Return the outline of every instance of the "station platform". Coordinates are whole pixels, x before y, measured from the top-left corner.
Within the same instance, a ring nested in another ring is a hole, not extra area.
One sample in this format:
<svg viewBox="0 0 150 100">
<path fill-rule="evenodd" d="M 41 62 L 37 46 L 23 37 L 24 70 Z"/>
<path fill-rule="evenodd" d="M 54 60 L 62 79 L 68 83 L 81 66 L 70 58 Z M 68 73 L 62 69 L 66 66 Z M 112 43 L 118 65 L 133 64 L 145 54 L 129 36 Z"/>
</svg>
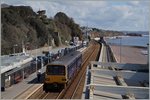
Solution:
<svg viewBox="0 0 150 100">
<path fill-rule="evenodd" d="M 41 70 L 40 68 L 42 76 L 40 82 L 38 82 L 37 77 L 37 73 L 35 72 L 30 75 L 26 78 L 22 80 L 22 81 L 7 88 L 5 88 L 5 91 L 1 92 L 1 99 L 13 99 L 23 92 L 27 90 L 32 87 L 37 85 L 38 86 L 42 85 L 44 80 L 44 73 L 46 69 L 45 65 L 43 68 L 42 66 Z M 50 51 L 54 53 L 58 52 L 59 49 L 63 49 L 61 48 L 56 48 Z M 81 47 L 83 48 L 78 49 L 78 51 L 83 52 L 85 52 L 83 51 L 87 48 L 85 47 Z M 73 48 L 73 47 L 74 46 L 70 47 Z"/>
<path fill-rule="evenodd" d="M 41 76 L 41 80 L 39 83 L 37 80 L 37 73 L 36 72 L 32 74 L 27 78 L 20 82 L 8 88 L 6 88 L 4 92 L 1 92 L 1 99 L 13 99 L 21 93 L 28 89 L 34 85 L 38 84 L 42 84 L 43 82 L 44 73 L 43 75 L 44 71 L 45 73 L 45 68 L 44 66 L 41 70 L 42 78 Z"/>
</svg>

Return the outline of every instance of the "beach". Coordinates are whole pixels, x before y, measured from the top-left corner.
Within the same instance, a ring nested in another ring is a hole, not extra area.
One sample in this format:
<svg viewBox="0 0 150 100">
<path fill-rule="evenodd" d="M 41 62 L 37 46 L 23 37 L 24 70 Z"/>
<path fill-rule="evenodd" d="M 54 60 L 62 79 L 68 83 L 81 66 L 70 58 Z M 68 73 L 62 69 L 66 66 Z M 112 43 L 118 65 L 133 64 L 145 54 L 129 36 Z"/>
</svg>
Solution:
<svg viewBox="0 0 150 100">
<path fill-rule="evenodd" d="M 115 57 L 118 63 L 127 63 L 142 64 L 147 64 L 148 59 L 147 55 L 143 54 L 142 51 L 146 50 L 146 48 L 131 46 L 121 46 L 121 47 L 117 45 L 112 45 L 110 46 Z"/>
</svg>

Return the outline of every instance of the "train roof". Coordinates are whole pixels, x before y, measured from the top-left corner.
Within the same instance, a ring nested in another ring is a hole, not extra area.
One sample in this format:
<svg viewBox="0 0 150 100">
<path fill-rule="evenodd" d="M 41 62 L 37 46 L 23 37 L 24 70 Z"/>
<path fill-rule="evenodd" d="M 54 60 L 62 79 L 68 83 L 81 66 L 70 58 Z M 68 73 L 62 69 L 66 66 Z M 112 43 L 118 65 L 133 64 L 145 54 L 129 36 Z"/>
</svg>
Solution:
<svg viewBox="0 0 150 100">
<path fill-rule="evenodd" d="M 78 58 L 82 53 L 79 51 L 76 51 L 72 52 L 61 58 L 54 61 L 47 65 L 63 65 L 67 66 L 72 63 L 74 59 Z"/>
</svg>

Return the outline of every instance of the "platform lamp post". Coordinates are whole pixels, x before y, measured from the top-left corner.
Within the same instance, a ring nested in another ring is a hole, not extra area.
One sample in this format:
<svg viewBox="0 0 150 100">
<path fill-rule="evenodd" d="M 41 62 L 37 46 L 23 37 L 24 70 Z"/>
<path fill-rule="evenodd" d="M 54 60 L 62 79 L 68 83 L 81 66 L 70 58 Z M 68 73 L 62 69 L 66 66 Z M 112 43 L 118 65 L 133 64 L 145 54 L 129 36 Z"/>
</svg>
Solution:
<svg viewBox="0 0 150 100">
<path fill-rule="evenodd" d="M 49 38 L 49 33 L 48 36 L 48 63 L 50 63 L 50 52 L 49 54 L 50 50 L 50 48 L 49 45 L 50 47 L 49 41 L 50 43 Z"/>
<path fill-rule="evenodd" d="M 149 43 L 147 43 L 147 64 L 149 67 Z"/>
<path fill-rule="evenodd" d="M 16 52 L 15 48 L 19 45 L 16 44 L 14 46 L 13 44 L 14 55 Z"/>
<path fill-rule="evenodd" d="M 36 73 L 38 69 L 37 64 L 37 45 L 36 48 Z"/>
<path fill-rule="evenodd" d="M 40 56 L 41 64 L 41 68 L 40 66 L 41 70 L 44 66 L 44 62 L 42 56 Z M 40 48 L 40 52 L 42 52 L 42 48 Z"/>
<path fill-rule="evenodd" d="M 44 66 L 44 62 L 42 56 L 41 59 L 41 70 Z"/>
<path fill-rule="evenodd" d="M 49 50 L 50 52 L 49 45 L 49 34 L 48 37 L 48 64 L 49 62 Z"/>
<path fill-rule="evenodd" d="M 122 42 L 121 44 L 122 41 L 121 40 L 122 38 L 120 36 L 120 64 L 121 62 L 121 48 Z"/>
</svg>

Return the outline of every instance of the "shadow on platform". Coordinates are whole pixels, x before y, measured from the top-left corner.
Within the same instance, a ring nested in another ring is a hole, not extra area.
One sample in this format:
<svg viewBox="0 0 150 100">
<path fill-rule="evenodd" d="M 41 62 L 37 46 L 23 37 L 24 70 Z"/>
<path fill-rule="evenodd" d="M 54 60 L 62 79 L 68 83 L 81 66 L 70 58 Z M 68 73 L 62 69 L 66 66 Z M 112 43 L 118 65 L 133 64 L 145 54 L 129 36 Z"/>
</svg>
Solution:
<svg viewBox="0 0 150 100">
<path fill-rule="evenodd" d="M 35 84 L 44 83 L 44 74 L 45 76 L 44 72 L 43 75 L 42 73 L 39 81 L 38 82 L 38 77 L 35 78 L 28 82 L 28 84 Z"/>
</svg>

